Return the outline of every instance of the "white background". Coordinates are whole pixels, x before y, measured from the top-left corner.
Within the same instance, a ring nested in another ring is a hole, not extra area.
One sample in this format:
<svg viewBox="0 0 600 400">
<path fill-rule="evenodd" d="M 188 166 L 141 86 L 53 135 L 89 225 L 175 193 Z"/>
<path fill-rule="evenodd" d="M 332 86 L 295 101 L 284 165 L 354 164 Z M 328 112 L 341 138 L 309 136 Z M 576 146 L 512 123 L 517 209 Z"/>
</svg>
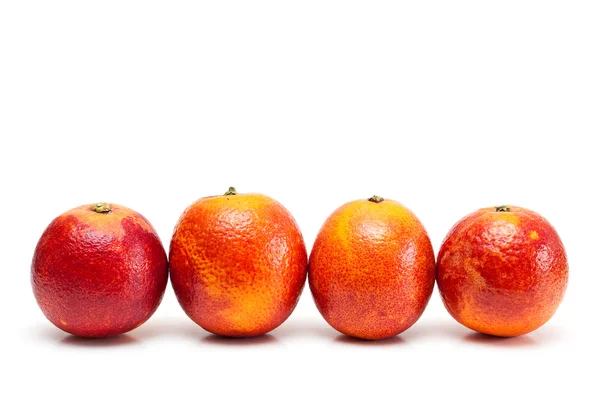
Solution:
<svg viewBox="0 0 600 400">
<path fill-rule="evenodd" d="M 0 300 L 2 380 L 0 398 L 111 398 L 353 398 L 542 398 L 546 396 L 598 398 L 597 375 L 599 244 L 598 146 L 595 141 L 600 131 L 600 7 L 596 1 L 281 1 L 19 1 L 0 2 L 0 187 L 2 288 Z M 169 284 L 162 306 L 144 326 L 124 336 L 104 341 L 83 341 L 64 334 L 47 321 L 37 307 L 29 283 L 30 262 L 36 242 L 51 219 L 77 205 L 105 200 L 126 205 L 147 216 L 167 247 L 174 224 L 184 208 L 199 197 L 222 193 L 232 184 L 241 192 L 262 192 L 282 202 L 298 220 L 309 250 L 322 222 L 339 204 L 376 194 L 402 202 L 416 213 L 429 232 L 436 251 L 452 223 L 476 208 L 506 203 L 532 208 L 551 220 L 565 243 L 571 268 L 569 288 L 561 308 L 547 325 L 528 336 L 496 341 L 464 329 L 445 312 L 436 288 L 426 312 L 412 328 L 395 339 L 374 343 L 347 340 L 325 324 L 306 289 L 296 310 L 284 325 L 261 339 L 238 341 L 216 339 L 191 322 L 179 307 Z"/>
</svg>

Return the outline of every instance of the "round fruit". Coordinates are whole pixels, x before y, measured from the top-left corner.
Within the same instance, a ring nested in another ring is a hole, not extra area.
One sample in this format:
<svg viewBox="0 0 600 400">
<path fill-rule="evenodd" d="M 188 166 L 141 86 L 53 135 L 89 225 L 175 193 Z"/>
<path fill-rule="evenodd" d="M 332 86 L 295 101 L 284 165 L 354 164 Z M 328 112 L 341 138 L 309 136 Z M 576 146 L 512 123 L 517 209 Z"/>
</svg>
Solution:
<svg viewBox="0 0 600 400">
<path fill-rule="evenodd" d="M 558 308 L 566 289 L 568 277 L 568 265 L 564 247 L 557 233 L 547 220 L 535 212 L 515 206 L 502 206 L 481 209 L 463 218 L 450 231 L 443 243 L 438 256 L 437 271 L 437 282 L 445 307 L 454 318 L 466 327 L 485 334 L 507 337 L 525 334 L 538 328 L 548 321 Z"/>
<path fill-rule="evenodd" d="M 342 333 L 358 338 L 375 340 L 397 335 L 412 326 L 422 314 L 433 291 L 435 276 L 434 253 L 428 236 L 423 226 L 413 213 L 398 202 L 374 196 L 368 200 L 352 201 L 338 208 L 325 222 L 318 235 L 310 256 L 309 265 L 309 283 L 317 308 L 331 326 Z"/>
<path fill-rule="evenodd" d="M 306 278 L 307 256 L 304 242 L 298 226 L 289 212 L 278 202 L 261 194 L 237 194 L 233 187 L 222 196 L 204 197 L 187 208 L 177 223 L 170 246 L 171 281 L 180 305 L 191 319 L 208 331 L 219 335 L 237 337 L 249 337 L 264 334 L 276 328 L 286 320 L 296 306 Z"/>
<path fill-rule="evenodd" d="M 98 203 L 72 209 L 53 220 L 43 233 L 36 247 L 31 268 L 31 279 L 35 297 L 45 316 L 57 327 L 71 334 L 87 337 L 104 337 L 124 333 L 141 325 L 153 314 L 159 305 L 165 290 L 168 277 L 168 265 L 165 251 L 154 229 L 142 215 L 123 206 Z"/>
</svg>

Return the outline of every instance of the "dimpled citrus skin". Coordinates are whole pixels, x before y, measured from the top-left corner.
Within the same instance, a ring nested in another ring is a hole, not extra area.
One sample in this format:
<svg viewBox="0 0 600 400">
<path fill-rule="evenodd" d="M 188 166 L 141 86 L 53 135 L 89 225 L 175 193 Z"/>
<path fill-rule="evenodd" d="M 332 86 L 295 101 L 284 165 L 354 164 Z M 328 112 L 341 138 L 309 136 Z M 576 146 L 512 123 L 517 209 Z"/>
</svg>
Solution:
<svg viewBox="0 0 600 400">
<path fill-rule="evenodd" d="M 309 285 L 318 309 L 328 323 L 340 332 L 357 338 L 375 340 L 397 335 L 412 326 L 422 314 L 433 291 L 435 276 L 434 253 L 426 231 L 413 213 L 396 201 L 386 199 L 380 203 L 363 200 L 352 201 L 338 208 L 324 223 L 313 246 L 309 261 Z"/>
<path fill-rule="evenodd" d="M 520 207 L 508 206 L 510 212 L 497 212 L 495 207 L 481 209 L 463 218 L 450 231 L 443 243 L 438 256 L 437 269 L 437 282 L 445 307 L 456 320 L 467 327 L 482 333 L 506 337 L 522 335 L 537 329 L 549 320 L 559 306 L 567 286 L 568 276 L 568 265 L 564 247 L 557 233 L 547 220 L 535 212 Z"/>
<path fill-rule="evenodd" d="M 36 247 L 31 268 L 31 280 L 35 297 L 45 316 L 57 327 L 71 334 L 87 337 L 104 337 L 124 333 L 141 325 L 153 314 L 161 302 L 168 279 L 168 265 L 165 251 L 154 229 L 146 219 L 135 211 L 119 205 L 112 205 L 112 211 L 105 213 L 92 212 L 92 205 L 86 205 L 71 210 L 54 219 L 44 232 Z"/>
<path fill-rule="evenodd" d="M 260 194 L 239 194 L 202 198 L 189 207 L 182 215 L 175 229 L 170 246 L 171 281 L 179 303 L 190 318 L 207 331 L 223 336 L 242 337 L 258 336 L 274 329 L 284 322 L 295 308 L 304 285 L 307 267 L 307 254 L 301 233 L 291 214 L 279 202 Z"/>
</svg>

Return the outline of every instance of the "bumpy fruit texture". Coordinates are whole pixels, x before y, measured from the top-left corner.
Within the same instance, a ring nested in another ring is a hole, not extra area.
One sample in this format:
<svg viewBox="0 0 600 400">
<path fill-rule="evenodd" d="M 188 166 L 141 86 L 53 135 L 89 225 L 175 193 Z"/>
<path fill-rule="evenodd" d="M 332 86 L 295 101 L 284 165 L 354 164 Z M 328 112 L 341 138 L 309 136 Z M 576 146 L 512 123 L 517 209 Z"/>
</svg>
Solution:
<svg viewBox="0 0 600 400">
<path fill-rule="evenodd" d="M 513 206 L 502 206 L 481 209 L 465 217 L 452 228 L 444 241 L 438 256 L 437 269 L 437 282 L 445 307 L 458 322 L 476 331 L 492 335 L 507 337 L 525 334 L 538 328 L 548 321 L 558 308 L 566 289 L 568 278 L 568 265 L 564 247 L 557 233 L 547 220 L 530 210 Z"/>
<path fill-rule="evenodd" d="M 397 335 L 412 326 L 422 314 L 433 291 L 435 276 L 434 253 L 426 231 L 413 213 L 395 200 L 383 200 L 375 195 L 370 201 L 360 200 L 350 202 L 337 209 L 325 222 L 319 233 L 310 256 L 309 265 L 309 285 L 318 309 L 322 315 L 331 326 L 342 333 L 358 338 L 375 340 Z"/>
<path fill-rule="evenodd" d="M 237 337 L 249 337 L 264 334 L 274 329 L 286 320 L 296 306 L 306 278 L 307 256 L 303 239 L 299 229 L 290 213 L 279 202 L 260 194 L 238 194 L 229 190 L 228 195 L 202 198 L 188 208 L 181 217 L 175 229 L 170 246 L 171 281 L 180 304 L 189 317 L 204 329 L 218 335 Z"/>
<path fill-rule="evenodd" d="M 138 327 L 150 317 L 160 304 L 168 280 L 168 265 L 165 251 L 154 229 L 146 219 L 135 211 L 122 206 L 102 204 L 81 206 L 64 213 L 52 221 L 38 242 L 32 262 L 31 277 L 34 294 L 39 305 L 45 315 L 54 325 L 71 334 L 87 337 L 103 337 L 124 333 Z"/>
</svg>

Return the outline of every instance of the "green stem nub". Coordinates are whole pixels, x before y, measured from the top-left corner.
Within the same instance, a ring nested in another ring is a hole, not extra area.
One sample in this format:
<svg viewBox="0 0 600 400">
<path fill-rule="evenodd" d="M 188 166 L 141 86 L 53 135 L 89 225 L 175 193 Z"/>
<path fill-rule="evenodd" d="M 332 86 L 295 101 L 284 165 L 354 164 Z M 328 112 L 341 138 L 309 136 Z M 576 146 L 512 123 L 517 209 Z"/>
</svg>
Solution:
<svg viewBox="0 0 600 400">
<path fill-rule="evenodd" d="M 376 195 L 374 195 L 367 200 L 376 203 L 380 203 L 384 201 L 384 198 L 381 197 Z"/>
<path fill-rule="evenodd" d="M 510 207 L 503 205 L 501 206 L 497 206 L 495 210 L 497 212 L 511 212 Z"/>
<path fill-rule="evenodd" d="M 235 187 L 229 187 L 229 188 L 225 194 L 223 195 L 227 196 L 232 195 L 237 195 L 237 191 L 236 191 Z"/>
<path fill-rule="evenodd" d="M 112 209 L 110 204 L 101 202 L 94 204 L 91 208 L 91 210 L 96 212 L 99 213 L 107 213 L 111 211 Z"/>
</svg>

